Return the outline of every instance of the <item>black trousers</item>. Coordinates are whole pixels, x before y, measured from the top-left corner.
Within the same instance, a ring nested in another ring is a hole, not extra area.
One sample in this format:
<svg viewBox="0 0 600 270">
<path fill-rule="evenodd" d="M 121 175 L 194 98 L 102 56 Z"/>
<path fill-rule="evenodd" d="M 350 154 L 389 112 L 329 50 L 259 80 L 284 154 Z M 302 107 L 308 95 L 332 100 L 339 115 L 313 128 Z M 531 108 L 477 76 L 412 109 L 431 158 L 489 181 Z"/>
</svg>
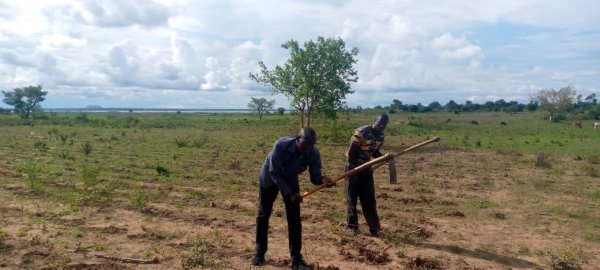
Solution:
<svg viewBox="0 0 600 270">
<path fill-rule="evenodd" d="M 360 200 L 363 213 L 371 233 L 378 232 L 381 228 L 379 218 L 376 207 L 375 188 L 374 186 L 373 171 L 364 171 L 357 174 L 346 179 L 347 211 L 347 223 L 349 228 L 354 229 L 358 229 L 358 218 L 357 203 L 360 198 Z"/>
<path fill-rule="evenodd" d="M 273 204 L 277 197 L 279 190 L 276 186 L 269 188 L 264 188 L 260 187 L 259 191 L 258 214 L 256 220 L 256 242 L 255 249 L 256 255 L 263 257 L 268 248 L 268 240 L 269 220 L 272 212 Z M 290 202 L 288 198 L 284 197 L 284 201 L 288 226 L 288 235 L 290 255 L 293 263 L 302 260 L 301 249 L 302 247 L 301 236 L 302 226 L 301 228 L 300 204 Z"/>
</svg>

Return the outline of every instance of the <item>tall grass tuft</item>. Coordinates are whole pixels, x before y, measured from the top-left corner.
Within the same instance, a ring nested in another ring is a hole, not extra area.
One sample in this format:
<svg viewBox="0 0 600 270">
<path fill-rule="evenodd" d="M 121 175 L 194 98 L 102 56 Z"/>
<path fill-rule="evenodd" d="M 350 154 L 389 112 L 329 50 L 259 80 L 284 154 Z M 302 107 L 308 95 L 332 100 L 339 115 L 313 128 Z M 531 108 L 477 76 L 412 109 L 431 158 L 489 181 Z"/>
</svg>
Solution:
<svg viewBox="0 0 600 270">
<path fill-rule="evenodd" d="M 32 160 L 27 160 L 22 166 L 22 170 L 26 173 L 30 188 L 33 190 L 39 190 L 42 188 L 41 187 L 38 182 L 39 182 L 39 175 L 42 170 L 42 169 L 38 167 L 36 162 Z"/>
<path fill-rule="evenodd" d="M 175 139 L 175 143 L 179 149 L 180 148 L 187 147 L 189 143 L 188 140 L 184 139 Z"/>
<path fill-rule="evenodd" d="M 592 155 L 588 156 L 586 160 L 587 160 L 588 163 L 596 165 L 600 164 L 600 155 Z"/>
<path fill-rule="evenodd" d="M 62 144 L 65 145 L 67 141 L 68 137 L 68 135 L 66 134 L 60 134 L 59 137 L 60 139 Z"/>
<path fill-rule="evenodd" d="M 132 205 L 137 208 L 143 208 L 148 205 L 147 204 L 149 200 L 149 195 L 147 191 L 145 190 L 136 190 L 134 194 L 132 195 L 131 200 Z"/>
<path fill-rule="evenodd" d="M 543 168 L 551 168 L 552 166 L 552 159 L 549 153 L 537 153 L 534 158 L 534 163 L 536 167 Z"/>
<path fill-rule="evenodd" d="M 163 166 L 159 165 L 158 164 L 155 168 L 155 170 L 159 176 L 166 176 L 166 177 L 170 176 L 171 172 L 169 169 Z"/>
<path fill-rule="evenodd" d="M 587 261 L 587 256 L 580 250 L 569 248 L 565 249 L 560 252 L 547 252 L 550 258 L 550 262 L 553 269 L 560 270 L 575 270 L 582 269 L 581 264 L 585 264 Z"/>
<path fill-rule="evenodd" d="M 38 150 L 37 151 L 44 153 L 47 152 L 49 148 L 48 147 L 46 143 L 38 140 L 34 143 L 34 147 Z"/>
<path fill-rule="evenodd" d="M 212 265 L 212 260 L 207 255 L 208 249 L 208 245 L 206 241 L 203 236 L 197 234 L 189 238 L 187 242 L 190 247 L 188 253 L 184 254 L 182 258 L 181 263 L 182 268 L 186 270 L 191 269 L 195 269 L 203 266 L 207 267 Z"/>
<path fill-rule="evenodd" d="M 80 148 L 83 153 L 87 156 L 87 155 L 91 154 L 93 148 L 90 142 L 88 141 L 87 141 L 81 145 Z"/>
</svg>

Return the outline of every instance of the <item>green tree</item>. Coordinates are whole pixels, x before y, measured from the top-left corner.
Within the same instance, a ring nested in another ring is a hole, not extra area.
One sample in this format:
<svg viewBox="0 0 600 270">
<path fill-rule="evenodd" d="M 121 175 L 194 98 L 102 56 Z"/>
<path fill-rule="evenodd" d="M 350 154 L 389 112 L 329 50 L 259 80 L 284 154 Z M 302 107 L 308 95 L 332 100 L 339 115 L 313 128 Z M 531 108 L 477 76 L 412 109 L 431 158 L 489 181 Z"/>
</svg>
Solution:
<svg viewBox="0 0 600 270">
<path fill-rule="evenodd" d="M 531 98 L 539 103 L 539 108 L 543 110 L 548 111 L 550 115 L 548 120 L 551 122 L 555 121 L 555 116 L 560 113 L 568 109 L 573 103 L 575 99 L 576 95 L 576 91 L 569 86 L 561 89 L 557 91 L 553 89 L 548 89 L 539 91 L 536 95 Z"/>
<path fill-rule="evenodd" d="M 458 105 L 454 100 L 450 100 L 446 105 L 445 104 L 443 108 L 447 111 L 451 112 L 456 110 L 458 106 Z"/>
<path fill-rule="evenodd" d="M 249 109 L 258 113 L 260 121 L 261 119 L 262 121 L 262 116 L 265 112 L 269 110 L 273 110 L 274 104 L 275 104 L 275 100 L 271 100 L 269 101 L 264 98 L 251 98 L 251 102 L 247 105 Z"/>
<path fill-rule="evenodd" d="M 320 112 L 333 119 L 336 115 L 336 110 L 343 107 L 346 95 L 352 93 L 350 83 L 358 80 L 357 71 L 352 67 L 357 61 L 358 50 L 356 46 L 347 52 L 344 40 L 337 38 L 328 38 L 318 37 L 316 42 L 310 40 L 304 43 L 304 48 L 300 47 L 297 41 L 292 39 L 281 45 L 283 49 L 290 50 L 290 58 L 281 66 L 276 66 L 273 70 L 269 70 L 263 62 L 259 62 L 260 72 L 256 74 L 249 73 L 250 78 L 264 85 L 268 86 L 276 93 L 281 93 L 290 99 L 291 106 L 299 111 L 301 127 L 305 126 L 304 118 L 308 119 L 306 126 L 311 126 L 311 120 L 315 112 Z"/>
<path fill-rule="evenodd" d="M 442 106 L 439 102 L 435 101 L 433 102 L 431 102 L 428 106 L 428 108 L 430 111 L 437 112 L 442 110 Z"/>
<path fill-rule="evenodd" d="M 279 115 L 284 115 L 285 111 L 285 108 L 281 107 L 278 107 L 280 108 L 276 108 L 278 109 L 276 110 Z"/>
<path fill-rule="evenodd" d="M 397 99 L 393 99 L 393 103 L 390 106 L 391 108 L 396 110 L 400 112 L 402 112 L 404 108 L 403 106 L 404 106 L 401 101 Z"/>
<path fill-rule="evenodd" d="M 5 97 L 3 100 L 4 103 L 14 106 L 14 111 L 20 115 L 24 119 L 29 118 L 32 112 L 36 110 L 41 110 L 40 103 L 45 100 L 46 91 L 42 91 L 42 86 L 38 85 L 39 86 L 30 86 L 22 88 L 16 88 L 11 91 L 2 91 Z"/>
</svg>

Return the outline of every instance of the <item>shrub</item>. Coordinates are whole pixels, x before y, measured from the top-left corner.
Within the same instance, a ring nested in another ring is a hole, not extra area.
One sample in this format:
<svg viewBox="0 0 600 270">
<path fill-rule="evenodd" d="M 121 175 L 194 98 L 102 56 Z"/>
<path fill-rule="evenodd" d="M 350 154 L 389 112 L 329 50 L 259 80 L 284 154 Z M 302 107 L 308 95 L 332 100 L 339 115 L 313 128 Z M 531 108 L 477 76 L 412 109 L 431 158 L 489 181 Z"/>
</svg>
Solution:
<svg viewBox="0 0 600 270">
<path fill-rule="evenodd" d="M 92 146 L 90 142 L 88 141 L 85 142 L 85 143 L 80 146 L 81 151 L 87 156 L 88 155 L 92 152 Z"/>
<path fill-rule="evenodd" d="M 280 107 L 278 108 L 277 109 L 277 114 L 282 115 L 285 113 L 285 108 L 281 107 Z"/>
<path fill-rule="evenodd" d="M 596 164 L 600 164 L 600 155 L 591 155 L 587 157 L 587 159 L 588 163 L 598 165 Z"/>
<path fill-rule="evenodd" d="M 588 165 L 583 167 L 584 173 L 585 171 L 587 175 L 591 177 L 598 178 L 600 178 L 600 168 L 597 168 L 597 166 Z"/>
<path fill-rule="evenodd" d="M 38 184 L 39 176 L 39 175 L 42 170 L 42 169 L 38 167 L 36 162 L 32 160 L 28 160 L 23 164 L 22 169 L 27 175 L 27 176 L 30 186 L 31 189 L 36 190 L 40 188 Z"/>
<path fill-rule="evenodd" d="M 146 190 L 138 190 L 132 195 L 131 200 L 131 202 L 134 207 L 138 208 L 142 208 L 146 206 L 149 200 L 149 196 Z"/>
<path fill-rule="evenodd" d="M 171 173 L 169 169 L 160 165 L 157 165 L 155 168 L 155 170 L 159 176 L 167 176 L 167 178 L 170 174 Z"/>
<path fill-rule="evenodd" d="M 60 134 L 59 137 L 63 145 L 66 144 L 67 138 L 68 140 L 68 135 L 66 134 Z"/>
<path fill-rule="evenodd" d="M 199 266 L 212 266 L 212 261 L 207 255 L 208 250 L 208 245 L 205 239 L 200 235 L 195 235 L 190 237 L 187 242 L 190 247 L 188 253 L 184 255 L 181 261 L 181 265 L 183 269 L 195 269 Z"/>
<path fill-rule="evenodd" d="M 89 119 L 86 113 L 82 112 L 80 112 L 75 118 L 77 121 L 85 123 L 89 122 Z"/>
<path fill-rule="evenodd" d="M 179 149 L 180 148 L 187 147 L 189 142 L 185 139 L 175 139 L 175 143 Z"/>
<path fill-rule="evenodd" d="M 541 168 L 551 168 L 552 164 L 551 163 L 551 156 L 547 153 L 539 153 L 535 155 L 534 160 L 535 166 Z"/>
<path fill-rule="evenodd" d="M 587 263 L 587 256 L 579 250 L 569 248 L 557 253 L 553 252 L 549 252 L 550 259 L 551 265 L 553 269 L 562 270 L 571 270 L 582 269 L 581 264 Z"/>
<path fill-rule="evenodd" d="M 69 152 L 70 151 L 64 150 L 58 154 L 58 158 L 59 157 L 63 159 L 67 159 L 72 160 L 74 159 Z"/>
<path fill-rule="evenodd" d="M 40 152 L 47 152 L 49 148 L 48 147 L 45 142 L 39 141 L 39 140 L 34 143 L 34 147 Z"/>
<path fill-rule="evenodd" d="M 204 132 L 203 132 L 199 134 L 198 138 L 193 141 L 192 143 L 193 147 L 198 148 L 200 148 L 205 145 L 208 141 L 208 135 Z"/>
</svg>

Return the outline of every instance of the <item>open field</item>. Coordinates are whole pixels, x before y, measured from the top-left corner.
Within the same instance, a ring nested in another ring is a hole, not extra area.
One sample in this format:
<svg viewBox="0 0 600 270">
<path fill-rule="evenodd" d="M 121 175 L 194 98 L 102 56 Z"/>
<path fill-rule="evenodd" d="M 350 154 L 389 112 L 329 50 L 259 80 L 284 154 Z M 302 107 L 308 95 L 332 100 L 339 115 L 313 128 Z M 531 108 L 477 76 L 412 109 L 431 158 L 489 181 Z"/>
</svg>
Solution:
<svg viewBox="0 0 600 270">
<path fill-rule="evenodd" d="M 297 119 L 292 115 L 267 115 L 259 122 L 258 116 L 245 114 L 74 114 L 53 114 L 45 120 L 23 120 L 0 114 L 0 268 L 20 269 L 248 269 L 254 246 L 254 230 L 259 170 L 275 139 L 298 131 Z M 383 151 L 396 151 L 439 135 L 442 141 L 398 158 L 399 185 L 389 185 L 385 166 L 376 171 L 376 188 L 379 212 L 385 234 L 381 239 L 362 234 L 352 237 L 344 232 L 345 198 L 342 185 L 308 196 L 302 205 L 303 227 L 303 253 L 306 260 L 324 269 L 553 269 L 598 269 L 600 260 L 600 130 L 594 130 L 591 122 L 584 122 L 581 129 L 572 127 L 568 122 L 550 124 L 537 114 L 391 114 Z M 344 155 L 353 128 L 371 123 L 374 115 L 343 115 L 336 121 L 316 119 L 316 126 L 325 174 L 338 175 L 343 171 Z M 290 264 L 283 202 L 277 200 L 271 222 L 270 245 L 264 269 L 279 269 Z M 300 190 L 307 191 L 313 187 L 303 173 Z M 367 232 L 361 215 L 361 230 Z"/>
</svg>

